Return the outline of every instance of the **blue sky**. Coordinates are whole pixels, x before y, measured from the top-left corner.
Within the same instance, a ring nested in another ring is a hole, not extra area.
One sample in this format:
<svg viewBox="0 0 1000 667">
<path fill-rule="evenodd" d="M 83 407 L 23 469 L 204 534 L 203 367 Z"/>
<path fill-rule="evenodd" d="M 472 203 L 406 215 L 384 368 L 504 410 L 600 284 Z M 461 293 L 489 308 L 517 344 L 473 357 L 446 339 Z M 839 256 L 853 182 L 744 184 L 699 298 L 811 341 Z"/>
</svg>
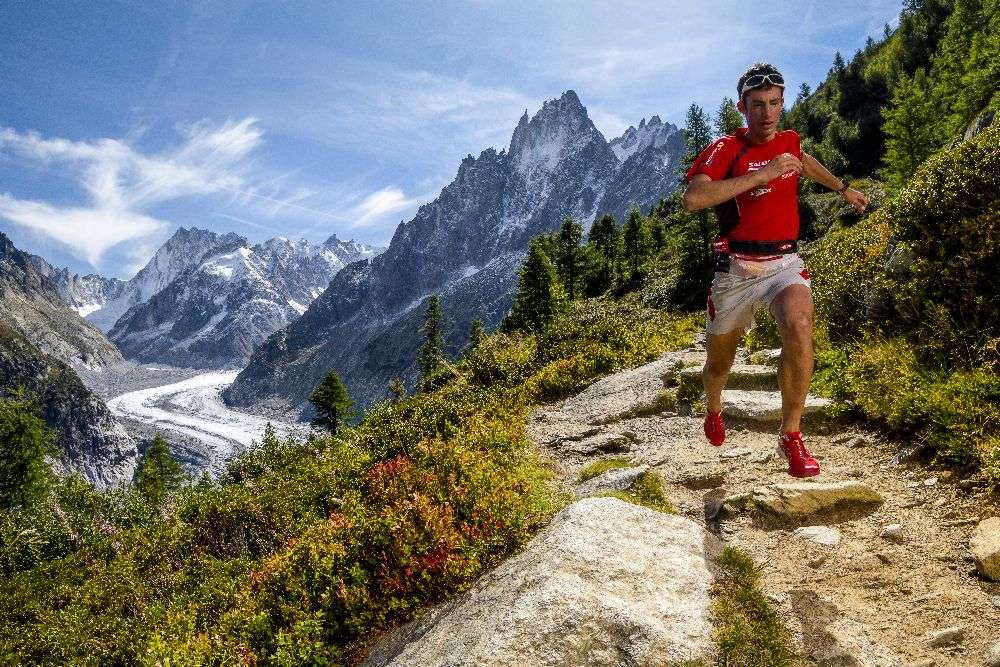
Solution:
<svg viewBox="0 0 1000 667">
<path fill-rule="evenodd" d="M 505 148 L 520 115 L 572 88 L 608 140 L 653 114 L 680 126 L 691 101 L 713 112 L 748 63 L 762 58 L 780 66 L 794 91 L 802 81 L 814 86 L 824 77 L 838 49 L 847 57 L 897 22 L 900 0 L 838 3 L 622 2 L 471 0 L 464 2 L 199 2 L 139 1 L 70 3 L 15 0 L 4 4 L 0 37 L 0 223 L 0 227 L 19 247 L 77 271 L 129 277 L 179 225 L 238 232 L 255 242 L 279 235 L 321 241 L 331 234 L 386 245 L 399 221 L 408 219 L 455 177 L 460 160 L 487 147 Z"/>
</svg>

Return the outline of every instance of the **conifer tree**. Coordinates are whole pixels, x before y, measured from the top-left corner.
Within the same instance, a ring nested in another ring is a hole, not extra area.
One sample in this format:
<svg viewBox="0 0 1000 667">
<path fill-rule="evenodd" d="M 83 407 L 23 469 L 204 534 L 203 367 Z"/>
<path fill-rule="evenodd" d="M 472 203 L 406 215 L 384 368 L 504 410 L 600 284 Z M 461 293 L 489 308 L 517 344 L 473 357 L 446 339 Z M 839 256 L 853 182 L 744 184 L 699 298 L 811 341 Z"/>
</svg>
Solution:
<svg viewBox="0 0 1000 667">
<path fill-rule="evenodd" d="M 705 112 L 697 104 L 692 104 L 689 108 L 686 119 L 686 127 L 684 131 L 684 139 L 688 152 L 684 159 L 686 167 L 690 166 L 701 152 L 711 143 L 711 132 Z M 702 239 L 702 262 L 707 268 L 710 258 L 710 239 L 708 211 L 703 209 L 698 212 L 699 225 Z"/>
<path fill-rule="evenodd" d="M 736 130 L 744 125 L 743 118 L 737 108 L 734 100 L 727 96 L 723 100 L 717 113 L 715 121 L 715 130 L 717 136 L 721 136 L 733 134 Z"/>
<path fill-rule="evenodd" d="M 51 479 L 50 470 L 44 456 L 57 454 L 51 432 L 39 416 L 37 405 L 20 389 L 12 397 L 0 399 L 0 509 L 29 505 L 43 496 Z"/>
<path fill-rule="evenodd" d="M 588 235 L 588 244 L 592 246 L 599 256 L 599 277 L 597 281 L 599 287 L 598 292 L 605 290 L 611 285 L 619 258 L 620 234 L 617 222 L 612 214 L 605 214 L 592 225 Z"/>
<path fill-rule="evenodd" d="M 420 349 L 418 357 L 418 364 L 421 376 L 421 386 L 426 386 L 436 371 L 442 366 L 443 358 L 443 316 L 439 298 L 435 293 L 428 301 L 428 305 L 425 311 L 424 320 L 421 330 L 424 336 L 424 342 Z"/>
<path fill-rule="evenodd" d="M 330 369 L 321 383 L 315 387 L 309 397 L 316 414 L 312 421 L 313 425 L 326 427 L 332 434 L 336 434 L 341 426 L 348 420 L 354 417 L 353 402 L 350 398 L 346 388 L 334 369 Z"/>
<path fill-rule="evenodd" d="M 628 213 L 623 233 L 625 261 L 630 271 L 630 280 L 636 280 L 643 266 L 647 259 L 652 245 L 649 231 L 638 209 L 632 208 Z"/>
<path fill-rule="evenodd" d="M 568 296 L 569 300 L 574 300 L 576 293 L 576 285 L 580 279 L 582 254 L 580 244 L 583 234 L 582 226 L 570 217 L 564 220 L 559 233 L 559 252 L 557 260 L 558 271 Z"/>
<path fill-rule="evenodd" d="M 506 326 L 515 329 L 525 329 L 531 331 L 541 331 L 564 306 L 564 294 L 554 267 L 544 249 L 543 241 L 535 237 L 531 242 L 527 257 L 521 269 L 518 286 L 513 307 Z"/>
<path fill-rule="evenodd" d="M 159 433 L 156 433 L 150 446 L 146 451 L 142 461 L 135 475 L 135 487 L 152 505 L 160 505 L 166 497 L 169 492 L 177 490 L 186 481 L 187 476 L 181 467 L 172 456 L 166 442 Z"/>
<path fill-rule="evenodd" d="M 686 117 L 686 125 L 684 131 L 684 141 L 687 152 L 683 158 L 684 169 L 689 168 L 700 153 L 708 146 L 712 139 L 711 130 L 707 115 L 701 107 L 696 104 L 692 103 L 688 110 Z"/>
<path fill-rule="evenodd" d="M 934 96 L 930 95 L 925 71 L 921 68 L 910 78 L 904 77 L 899 80 L 893 94 L 892 105 L 883 109 L 887 149 L 883 159 L 885 166 L 884 175 L 890 182 L 900 185 L 909 179 L 923 160 L 929 156 L 938 146 L 937 119 Z"/>
<path fill-rule="evenodd" d="M 467 344 L 462 353 L 463 356 L 467 356 L 478 347 L 486 336 L 486 332 L 481 319 L 475 317 L 470 324 L 469 339 Z"/>
</svg>

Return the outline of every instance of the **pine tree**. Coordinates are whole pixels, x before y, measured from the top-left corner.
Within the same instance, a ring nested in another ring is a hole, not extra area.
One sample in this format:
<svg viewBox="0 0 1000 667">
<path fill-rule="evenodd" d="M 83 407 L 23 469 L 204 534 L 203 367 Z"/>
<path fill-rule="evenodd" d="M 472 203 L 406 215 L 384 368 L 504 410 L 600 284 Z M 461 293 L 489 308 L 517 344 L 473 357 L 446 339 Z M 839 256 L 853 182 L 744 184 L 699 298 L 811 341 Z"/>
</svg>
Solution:
<svg viewBox="0 0 1000 667">
<path fill-rule="evenodd" d="M 481 343 L 486 336 L 485 328 L 480 318 L 474 318 L 470 324 L 469 339 L 467 344 L 462 353 L 462 356 L 467 356 L 473 352 Z"/>
<path fill-rule="evenodd" d="M 561 226 L 559 234 L 559 251 L 557 262 L 558 272 L 568 295 L 569 300 L 574 300 L 576 293 L 576 285 L 580 279 L 581 251 L 580 244 L 583 234 L 582 226 L 571 218 L 566 218 Z"/>
<path fill-rule="evenodd" d="M 938 116 L 934 107 L 935 99 L 930 93 L 926 75 L 923 69 L 918 69 L 913 78 L 902 77 L 894 90 L 891 106 L 882 109 L 885 120 L 884 129 L 887 136 L 886 145 L 887 149 L 883 159 L 885 166 L 883 174 L 890 182 L 901 185 L 909 179 L 923 160 L 939 146 L 937 127 Z"/>
<path fill-rule="evenodd" d="M 439 298 L 436 294 L 430 297 L 424 316 L 424 320 L 421 330 L 424 336 L 424 342 L 419 350 L 418 361 L 421 376 L 420 385 L 426 388 L 432 376 L 441 368 L 443 360 L 443 316 Z"/>
<path fill-rule="evenodd" d="M 521 269 L 513 307 L 505 328 L 541 331 L 563 307 L 565 297 L 553 265 L 544 249 L 544 243 L 536 237 L 531 243 L 527 257 Z"/>
<path fill-rule="evenodd" d="M 153 505 L 160 505 L 166 497 L 169 492 L 177 490 L 186 481 L 187 476 L 181 467 L 172 456 L 166 442 L 159 433 L 156 433 L 150 446 L 146 451 L 142 461 L 135 475 L 135 488 Z"/>
<path fill-rule="evenodd" d="M 737 109 L 735 101 L 727 96 L 723 100 L 717 113 L 715 121 L 715 126 L 716 136 L 721 136 L 734 134 L 737 129 L 744 126 L 743 118 Z"/>
<path fill-rule="evenodd" d="M 648 258 L 652 243 L 648 229 L 638 209 L 632 208 L 628 213 L 623 232 L 623 236 L 625 260 L 630 270 L 630 277 L 633 281 L 637 279 L 643 266 Z"/>
<path fill-rule="evenodd" d="M 711 132 L 705 112 L 697 104 L 692 104 L 689 108 L 686 119 L 686 127 L 684 131 L 685 144 L 689 152 L 685 155 L 684 162 L 687 168 L 694 163 L 698 156 L 709 144 L 711 140 Z M 710 260 L 710 239 L 708 211 L 703 209 L 698 212 L 699 225 L 702 235 L 702 263 L 707 267 Z"/>
<path fill-rule="evenodd" d="M 6 509 L 21 506 L 27 506 L 41 498 L 45 493 L 51 479 L 51 472 L 45 460 L 45 455 L 54 455 L 58 453 L 53 443 L 52 434 L 39 416 L 37 405 L 20 389 L 10 398 L 0 399 L 0 508 Z"/>
<path fill-rule="evenodd" d="M 684 130 L 684 141 L 687 152 L 682 159 L 685 170 L 691 166 L 699 154 L 708 146 L 712 139 L 711 130 L 707 116 L 703 109 L 696 104 L 692 103 L 688 110 L 686 117 L 686 126 Z"/>
<path fill-rule="evenodd" d="M 620 232 L 617 222 L 612 214 L 605 214 L 592 225 L 588 235 L 588 245 L 592 246 L 598 255 L 600 268 L 597 282 L 597 293 L 603 292 L 610 286 L 613 281 L 620 254 L 619 250 L 620 244 Z"/>
<path fill-rule="evenodd" d="M 348 420 L 354 417 L 353 402 L 350 398 L 346 388 L 334 369 L 330 369 L 320 384 L 316 386 L 310 395 L 309 400 L 313 406 L 316 414 L 311 424 L 328 428 L 332 434 L 336 434 L 341 426 Z"/>
</svg>

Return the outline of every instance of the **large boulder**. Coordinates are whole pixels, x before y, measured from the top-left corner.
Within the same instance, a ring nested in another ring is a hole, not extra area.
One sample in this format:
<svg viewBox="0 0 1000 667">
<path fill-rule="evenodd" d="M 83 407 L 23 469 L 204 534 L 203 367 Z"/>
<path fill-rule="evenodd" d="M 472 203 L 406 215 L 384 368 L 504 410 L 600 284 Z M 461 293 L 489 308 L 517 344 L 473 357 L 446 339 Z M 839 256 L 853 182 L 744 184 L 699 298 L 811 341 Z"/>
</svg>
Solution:
<svg viewBox="0 0 1000 667">
<path fill-rule="evenodd" d="M 1000 581 L 1000 517 L 993 517 L 981 521 L 974 532 L 970 542 L 970 549 L 975 560 L 977 568 L 982 575 L 996 581 Z"/>
<path fill-rule="evenodd" d="M 468 666 L 551 665 L 608 665 L 662 666 L 701 661 L 710 663 L 713 649 L 709 590 L 713 580 L 707 560 L 716 546 L 714 537 L 690 519 L 660 513 L 613 498 L 587 498 L 573 503 L 556 515 L 551 524 L 531 541 L 524 550 L 481 578 L 469 592 L 391 635 L 374 648 L 365 663 L 366 667 Z"/>
</svg>

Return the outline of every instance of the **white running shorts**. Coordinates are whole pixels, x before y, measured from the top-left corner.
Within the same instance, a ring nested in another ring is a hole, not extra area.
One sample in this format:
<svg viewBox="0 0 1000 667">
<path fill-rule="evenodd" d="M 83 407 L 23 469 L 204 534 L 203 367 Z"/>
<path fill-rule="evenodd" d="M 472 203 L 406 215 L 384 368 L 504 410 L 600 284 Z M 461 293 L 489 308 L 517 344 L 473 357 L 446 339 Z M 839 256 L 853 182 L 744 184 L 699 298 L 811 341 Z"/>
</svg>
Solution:
<svg viewBox="0 0 1000 667">
<path fill-rule="evenodd" d="M 759 305 L 768 307 L 781 291 L 790 285 L 801 284 L 810 287 L 810 276 L 801 257 L 794 253 L 763 259 L 730 253 L 730 273 L 716 272 L 708 292 L 707 311 L 707 334 L 712 335 L 725 334 L 738 328 L 747 329 L 752 325 L 755 308 Z"/>
</svg>

